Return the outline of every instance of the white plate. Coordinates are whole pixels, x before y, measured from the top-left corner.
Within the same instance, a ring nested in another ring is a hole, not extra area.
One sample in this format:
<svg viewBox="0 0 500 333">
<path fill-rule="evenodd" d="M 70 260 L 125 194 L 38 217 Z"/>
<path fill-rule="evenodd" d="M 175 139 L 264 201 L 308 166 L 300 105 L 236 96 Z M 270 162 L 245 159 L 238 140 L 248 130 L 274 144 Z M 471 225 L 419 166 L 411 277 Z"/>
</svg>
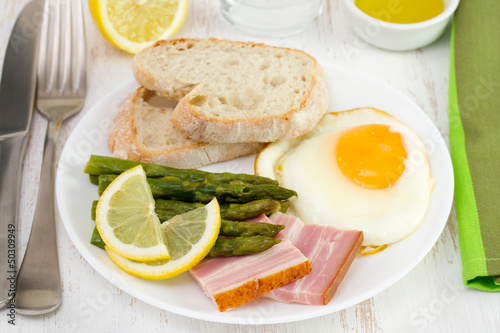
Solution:
<svg viewBox="0 0 500 333">
<path fill-rule="evenodd" d="M 56 180 L 56 196 L 60 215 L 70 237 L 85 259 L 104 277 L 119 288 L 140 300 L 174 313 L 203 320 L 239 324 L 265 324 L 298 321 L 328 314 L 347 308 L 373 296 L 389 287 L 409 272 L 427 254 L 439 237 L 447 221 L 451 209 L 454 185 L 452 164 L 444 141 L 435 125 L 415 103 L 385 83 L 352 69 L 326 61 L 321 61 L 326 74 L 331 105 L 328 111 L 339 111 L 359 107 L 371 106 L 393 114 L 416 132 L 426 145 L 432 174 L 435 179 L 435 184 L 428 213 L 421 226 L 409 237 L 372 256 L 357 256 L 334 298 L 325 306 L 313 306 L 280 303 L 261 298 L 224 313 L 219 312 L 187 272 L 169 280 L 153 281 L 133 277 L 120 269 L 110 260 L 105 252 L 89 243 L 94 224 L 90 217 L 90 207 L 93 200 L 98 199 L 96 186 L 90 184 L 88 176 L 82 172 L 90 154 L 111 155 L 106 143 L 109 126 L 119 103 L 138 86 L 135 82 L 127 83 L 110 94 L 91 109 L 78 124 L 69 138 L 60 158 Z M 204 170 L 253 173 L 254 155 L 210 166 Z"/>
</svg>

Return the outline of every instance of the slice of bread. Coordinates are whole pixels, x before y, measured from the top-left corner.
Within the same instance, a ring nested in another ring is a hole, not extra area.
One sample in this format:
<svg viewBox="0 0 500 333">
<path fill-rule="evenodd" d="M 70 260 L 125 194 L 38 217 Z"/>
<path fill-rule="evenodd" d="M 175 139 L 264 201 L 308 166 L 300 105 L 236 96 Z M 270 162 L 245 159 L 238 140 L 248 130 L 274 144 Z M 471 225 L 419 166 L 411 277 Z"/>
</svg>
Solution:
<svg viewBox="0 0 500 333">
<path fill-rule="evenodd" d="M 306 133 L 314 127 L 328 107 L 328 97 L 324 72 L 316 60 L 306 53 L 298 50 L 255 43 L 212 39 L 177 39 L 158 42 L 152 46 L 136 54 L 133 63 L 134 75 L 141 85 L 160 94 L 179 101 L 172 115 L 173 125 L 195 140 L 214 143 L 231 142 L 268 142 L 280 139 L 290 139 Z"/>
<path fill-rule="evenodd" d="M 151 104 L 147 101 L 155 98 L 155 94 L 141 87 L 127 97 L 121 104 L 117 115 L 111 127 L 108 139 L 108 145 L 115 157 L 132 160 L 160 164 L 178 168 L 197 168 L 210 164 L 215 163 L 258 152 L 266 144 L 258 143 L 211 144 L 193 140 L 175 128 L 170 121 L 173 110 L 173 107 L 164 106 L 160 107 Z"/>
</svg>

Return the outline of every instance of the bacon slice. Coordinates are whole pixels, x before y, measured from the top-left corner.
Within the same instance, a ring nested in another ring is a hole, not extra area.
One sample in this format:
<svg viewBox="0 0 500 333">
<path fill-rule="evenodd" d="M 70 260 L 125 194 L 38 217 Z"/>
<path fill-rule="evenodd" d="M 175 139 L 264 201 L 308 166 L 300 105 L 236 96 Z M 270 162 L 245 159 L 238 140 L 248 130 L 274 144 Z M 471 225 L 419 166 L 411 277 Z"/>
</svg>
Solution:
<svg viewBox="0 0 500 333">
<path fill-rule="evenodd" d="M 283 239 L 280 243 L 261 253 L 253 255 L 230 257 L 207 258 L 189 271 L 201 287 L 206 295 L 213 300 L 221 312 L 240 306 L 274 289 L 301 278 L 311 271 L 311 265 L 306 257 L 287 239 Z"/>
<path fill-rule="evenodd" d="M 330 226 L 306 225 L 299 219 L 278 212 L 272 215 L 268 222 L 276 224 L 282 224 L 287 226 L 276 237 L 283 239 L 288 238 L 309 260 L 312 266 L 312 272 L 303 278 L 272 291 L 263 296 L 282 302 L 289 303 L 293 302 L 312 305 L 326 305 L 332 298 L 350 266 L 363 240 L 363 232 L 354 230 L 342 231 Z M 265 218 L 261 218 L 261 222 L 265 222 Z"/>
</svg>

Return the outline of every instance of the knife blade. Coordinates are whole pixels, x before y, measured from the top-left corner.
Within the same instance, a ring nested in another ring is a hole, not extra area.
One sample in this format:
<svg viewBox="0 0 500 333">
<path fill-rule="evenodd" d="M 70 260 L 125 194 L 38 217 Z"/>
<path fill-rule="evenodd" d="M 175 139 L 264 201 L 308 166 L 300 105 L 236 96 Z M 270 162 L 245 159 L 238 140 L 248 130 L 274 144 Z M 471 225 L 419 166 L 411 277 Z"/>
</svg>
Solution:
<svg viewBox="0 0 500 333">
<path fill-rule="evenodd" d="M 18 190 L 20 182 L 21 167 L 34 108 L 39 40 L 44 4 L 43 0 L 33 0 L 25 6 L 16 21 L 11 34 L 6 51 L 0 84 L 0 308 L 6 306 L 15 295 L 16 259 L 16 227 L 18 196 Z"/>
</svg>

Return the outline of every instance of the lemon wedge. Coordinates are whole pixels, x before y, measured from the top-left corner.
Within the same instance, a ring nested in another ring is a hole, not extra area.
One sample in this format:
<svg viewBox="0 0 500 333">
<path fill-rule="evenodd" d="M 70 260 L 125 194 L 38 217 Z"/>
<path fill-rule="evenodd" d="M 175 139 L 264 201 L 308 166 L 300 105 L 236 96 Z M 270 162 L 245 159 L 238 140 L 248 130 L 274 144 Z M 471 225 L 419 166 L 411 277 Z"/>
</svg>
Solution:
<svg viewBox="0 0 500 333">
<path fill-rule="evenodd" d="M 142 49 L 151 45 L 158 40 L 168 38 L 175 34 L 185 21 L 188 10 L 188 0 L 89 0 L 90 11 L 97 26 L 104 37 L 113 45 L 127 52 L 135 54 Z"/>
<path fill-rule="evenodd" d="M 107 246 L 115 252 L 128 259 L 146 261 L 153 261 L 171 258 L 166 244 L 167 240 L 160 221 L 154 210 L 155 202 L 148 183 L 144 169 L 139 165 L 118 175 L 102 194 L 96 208 L 96 225 L 101 237 Z"/>
<path fill-rule="evenodd" d="M 220 210 L 217 200 L 213 199 L 211 202 L 204 206 L 174 217 L 162 224 L 166 236 L 169 252 L 171 256 L 170 259 L 144 262 L 134 260 L 130 260 L 120 255 L 107 246 L 105 248 L 112 261 L 129 274 L 139 277 L 149 279 L 164 279 L 176 276 L 190 269 L 199 263 L 202 259 L 206 257 L 217 240 L 221 223 Z"/>
</svg>

